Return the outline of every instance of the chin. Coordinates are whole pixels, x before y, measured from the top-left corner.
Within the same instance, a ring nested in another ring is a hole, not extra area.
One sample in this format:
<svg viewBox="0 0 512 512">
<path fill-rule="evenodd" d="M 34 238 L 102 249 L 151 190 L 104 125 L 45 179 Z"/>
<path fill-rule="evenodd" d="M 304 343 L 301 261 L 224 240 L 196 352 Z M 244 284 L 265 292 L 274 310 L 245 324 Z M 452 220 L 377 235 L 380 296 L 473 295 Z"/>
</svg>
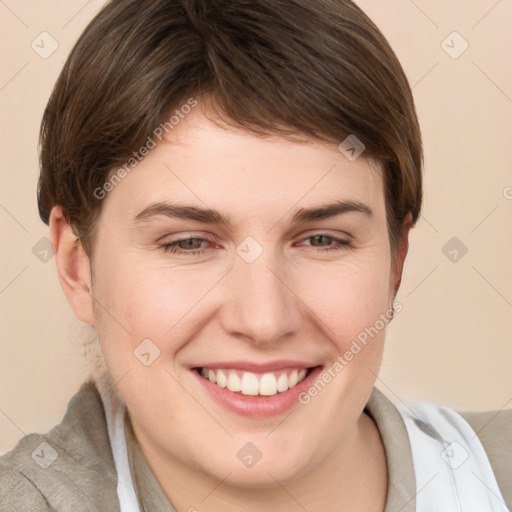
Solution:
<svg viewBox="0 0 512 512">
<path fill-rule="evenodd" d="M 203 468 L 197 470 L 206 472 L 213 480 L 233 487 L 251 489 L 270 489 L 305 476 L 307 468 L 311 468 L 313 461 L 306 458 L 301 443 L 297 444 L 298 453 L 294 454 L 289 450 L 284 455 L 281 450 L 273 450 L 269 447 L 259 450 L 249 442 L 241 444 L 237 442 L 234 450 L 230 449 L 227 457 L 219 457 L 220 460 L 212 465 L 212 459 L 209 460 L 210 464 L 199 464 Z"/>
<path fill-rule="evenodd" d="M 216 476 L 216 480 L 225 480 L 223 485 L 249 490 L 264 489 L 270 489 L 294 480 L 299 477 L 300 472 L 297 467 L 292 467 L 288 461 L 286 461 L 286 466 L 276 466 L 275 461 L 270 460 L 265 463 L 261 460 L 251 468 L 241 467 L 237 464 L 220 468 Z"/>
</svg>

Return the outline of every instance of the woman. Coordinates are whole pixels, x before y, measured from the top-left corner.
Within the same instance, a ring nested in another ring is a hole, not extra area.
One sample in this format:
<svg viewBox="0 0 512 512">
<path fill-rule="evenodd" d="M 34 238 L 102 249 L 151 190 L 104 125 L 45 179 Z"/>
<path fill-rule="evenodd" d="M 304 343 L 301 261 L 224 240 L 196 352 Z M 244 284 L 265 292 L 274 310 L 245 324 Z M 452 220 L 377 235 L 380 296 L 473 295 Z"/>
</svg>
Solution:
<svg viewBox="0 0 512 512">
<path fill-rule="evenodd" d="M 511 413 L 462 416 L 448 409 L 428 404 L 394 405 L 374 387 L 382 357 L 386 326 L 401 306 L 396 299 L 408 246 L 408 233 L 419 217 L 422 193 L 422 143 L 411 92 L 402 68 L 382 34 L 355 4 L 340 0 L 232 0 L 111 0 L 91 22 L 68 58 L 45 112 L 41 132 L 41 171 L 38 196 L 40 216 L 49 225 L 61 285 L 78 319 L 96 329 L 101 350 L 98 368 L 71 401 L 63 421 L 46 435 L 27 435 L 1 461 L 0 510 L 247 511 L 331 510 L 336 511 L 488 510 L 504 512 L 512 501 Z"/>
</svg>

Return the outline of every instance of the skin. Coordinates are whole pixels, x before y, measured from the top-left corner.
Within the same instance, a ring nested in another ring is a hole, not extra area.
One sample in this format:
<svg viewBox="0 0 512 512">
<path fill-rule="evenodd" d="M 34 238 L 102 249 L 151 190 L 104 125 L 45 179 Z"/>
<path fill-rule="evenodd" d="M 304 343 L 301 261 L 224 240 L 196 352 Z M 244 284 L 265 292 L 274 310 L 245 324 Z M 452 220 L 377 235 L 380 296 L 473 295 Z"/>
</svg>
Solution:
<svg viewBox="0 0 512 512">
<path fill-rule="evenodd" d="M 199 511 L 275 510 L 383 511 L 385 504 L 388 478 L 383 444 L 374 423 L 363 411 L 379 371 L 384 343 L 385 328 L 307 405 L 295 404 L 291 413 L 268 418 L 241 417 L 211 399 L 188 368 L 195 364 L 223 360 L 269 361 L 292 358 L 330 367 L 340 354 L 344 354 L 358 334 L 388 311 L 398 288 L 407 251 L 408 227 L 395 255 L 390 251 L 380 164 L 361 157 L 351 162 L 333 145 L 311 140 L 299 144 L 276 136 L 263 138 L 245 131 L 221 128 L 209 120 L 200 104 L 104 198 L 91 263 L 57 205 L 51 212 L 50 232 L 62 287 L 78 319 L 95 326 L 109 373 L 126 404 L 138 442 L 164 492 L 179 512 L 195 507 Z M 232 228 L 158 215 L 136 224 L 135 215 L 155 201 L 170 201 L 218 210 L 231 218 Z M 337 200 L 360 201 L 372 209 L 372 216 L 352 211 L 332 218 L 292 226 L 291 218 L 298 210 L 322 205 Z M 159 347 L 161 355 L 146 367 L 134 355 L 135 348 L 147 337 Z M 264 251 L 253 263 L 246 263 L 235 250 L 248 235 L 254 238 Z M 258 447 L 263 458 L 249 469 L 235 455 L 249 441 Z M 166 253 L 161 245 L 187 236 L 211 240 L 181 247 L 181 254 Z M 327 252 L 318 250 L 337 246 L 333 238 L 314 238 L 318 234 L 349 240 L 351 245 Z M 189 254 L 194 248 L 204 249 L 203 254 Z"/>
</svg>

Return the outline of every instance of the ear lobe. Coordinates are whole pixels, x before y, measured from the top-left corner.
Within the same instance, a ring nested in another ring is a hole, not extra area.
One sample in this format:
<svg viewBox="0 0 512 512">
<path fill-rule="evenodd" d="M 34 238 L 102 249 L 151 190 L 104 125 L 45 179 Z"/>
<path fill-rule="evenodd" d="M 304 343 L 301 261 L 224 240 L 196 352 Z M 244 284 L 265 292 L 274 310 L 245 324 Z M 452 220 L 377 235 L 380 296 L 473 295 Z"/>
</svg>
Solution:
<svg viewBox="0 0 512 512">
<path fill-rule="evenodd" d="M 392 266 L 392 275 L 391 277 L 392 281 L 393 295 L 392 300 L 395 298 L 401 283 L 402 276 L 405 259 L 407 254 L 409 245 L 408 242 L 408 237 L 411 226 L 412 216 L 411 212 L 409 212 L 404 219 L 402 226 L 401 238 L 398 245 Z"/>
<path fill-rule="evenodd" d="M 50 236 L 60 282 L 64 292 L 77 318 L 87 324 L 94 325 L 93 300 L 91 293 L 90 270 L 90 262 L 73 230 L 64 217 L 60 205 L 52 208 L 49 221 Z"/>
</svg>

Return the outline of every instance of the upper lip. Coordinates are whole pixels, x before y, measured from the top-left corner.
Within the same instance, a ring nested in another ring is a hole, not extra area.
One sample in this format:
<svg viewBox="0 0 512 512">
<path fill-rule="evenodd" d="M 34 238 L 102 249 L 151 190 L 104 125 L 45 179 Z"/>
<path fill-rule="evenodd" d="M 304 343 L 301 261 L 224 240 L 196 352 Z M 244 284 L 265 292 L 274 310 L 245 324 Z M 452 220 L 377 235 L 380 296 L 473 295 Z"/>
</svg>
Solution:
<svg viewBox="0 0 512 512">
<path fill-rule="evenodd" d="M 313 363 L 295 360 L 279 360 L 262 363 L 251 361 L 222 361 L 211 363 L 206 363 L 194 366 L 193 368 L 220 369 L 233 369 L 252 372 L 271 372 L 281 370 L 287 368 L 304 368 L 306 369 L 314 367 L 319 365 Z"/>
</svg>

